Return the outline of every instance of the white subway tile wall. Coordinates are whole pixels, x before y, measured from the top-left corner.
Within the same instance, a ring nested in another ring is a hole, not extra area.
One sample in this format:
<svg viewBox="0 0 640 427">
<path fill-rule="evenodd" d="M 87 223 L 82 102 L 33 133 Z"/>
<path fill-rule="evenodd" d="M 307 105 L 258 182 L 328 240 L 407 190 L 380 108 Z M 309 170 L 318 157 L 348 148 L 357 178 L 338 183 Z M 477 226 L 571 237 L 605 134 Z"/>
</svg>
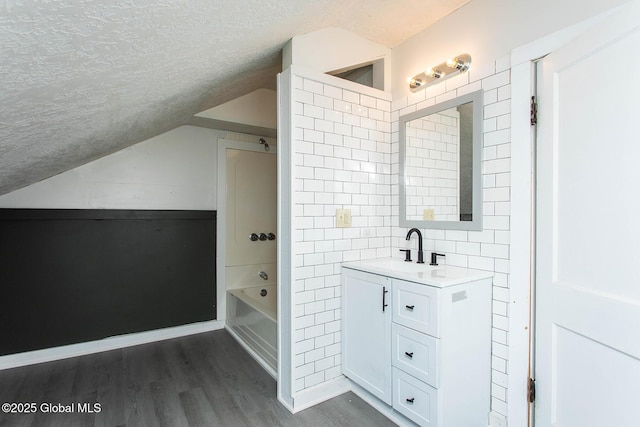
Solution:
<svg viewBox="0 0 640 427">
<path fill-rule="evenodd" d="M 406 123 L 406 155 L 407 161 L 405 166 L 406 192 L 406 203 L 405 214 L 409 220 L 424 220 L 424 210 L 431 210 L 433 214 L 433 219 L 438 221 L 455 220 L 460 217 L 460 206 L 458 201 L 459 185 L 459 180 L 460 112 L 453 108 L 448 110 L 421 118 L 417 118 Z"/>
<path fill-rule="evenodd" d="M 294 119 L 295 133 L 292 145 L 295 158 L 294 207 L 296 234 L 294 252 L 296 256 L 294 292 L 294 321 L 295 333 L 294 356 L 294 392 L 300 391 L 341 376 L 341 340 L 340 311 L 341 307 L 340 266 L 342 262 L 391 256 L 391 135 L 390 116 L 391 105 L 389 101 L 304 77 L 294 76 Z M 352 228 L 336 228 L 336 209 L 351 209 Z"/>
<path fill-rule="evenodd" d="M 483 231 L 423 230 L 425 237 L 425 251 L 437 251 L 447 254 L 442 263 L 494 272 L 492 327 L 492 371 L 491 400 L 492 411 L 507 416 L 508 328 L 509 273 L 510 185 L 510 63 L 509 56 L 479 67 L 474 65 L 468 74 L 468 80 L 458 78 L 392 102 L 392 147 L 392 187 L 393 207 L 392 221 L 393 227 L 392 254 L 397 254 L 399 249 L 408 247 L 405 238 L 407 230 L 399 227 L 398 212 L 399 195 L 398 176 L 398 154 L 399 136 L 397 123 L 401 115 L 483 88 L 484 101 L 482 182 L 483 200 Z M 412 240 L 410 247 L 415 248 L 417 244 Z"/>
<path fill-rule="evenodd" d="M 405 238 L 407 230 L 399 227 L 398 148 L 398 120 L 400 116 L 479 89 L 484 89 L 483 152 L 483 231 L 423 230 L 425 250 L 446 253 L 445 264 L 494 271 L 492 330 L 492 411 L 507 416 L 508 333 L 510 196 L 510 73 L 509 58 L 505 57 L 484 66 L 474 66 L 468 74 L 392 102 L 330 84 L 294 75 L 294 134 L 292 144 L 295 159 L 294 176 L 295 273 L 293 314 L 295 331 L 294 358 L 294 393 L 337 378 L 341 373 L 340 334 L 340 263 L 398 255 L 398 249 L 408 247 Z M 352 228 L 335 228 L 336 209 L 352 209 Z M 418 245 L 410 241 L 412 249 Z"/>
</svg>

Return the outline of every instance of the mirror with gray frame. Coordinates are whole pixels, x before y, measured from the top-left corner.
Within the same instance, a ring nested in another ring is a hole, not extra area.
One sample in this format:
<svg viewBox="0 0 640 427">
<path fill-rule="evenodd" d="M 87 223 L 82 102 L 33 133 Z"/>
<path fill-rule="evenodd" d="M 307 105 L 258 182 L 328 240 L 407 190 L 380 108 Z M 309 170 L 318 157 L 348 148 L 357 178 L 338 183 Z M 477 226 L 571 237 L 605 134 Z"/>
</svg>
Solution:
<svg viewBox="0 0 640 427">
<path fill-rule="evenodd" d="M 476 91 L 400 117 L 399 122 L 400 147 L 399 152 L 399 179 L 400 187 L 399 226 L 404 227 L 468 230 L 482 230 L 481 160 L 482 140 L 482 110 L 483 106 L 482 91 Z"/>
</svg>

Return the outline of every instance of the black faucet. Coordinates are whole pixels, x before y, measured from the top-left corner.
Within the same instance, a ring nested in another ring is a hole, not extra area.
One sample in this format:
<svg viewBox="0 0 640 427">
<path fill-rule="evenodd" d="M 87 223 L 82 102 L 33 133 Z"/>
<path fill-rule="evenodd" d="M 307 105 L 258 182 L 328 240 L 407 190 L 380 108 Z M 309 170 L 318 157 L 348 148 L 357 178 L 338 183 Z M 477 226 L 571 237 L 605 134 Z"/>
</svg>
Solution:
<svg viewBox="0 0 640 427">
<path fill-rule="evenodd" d="M 423 240 L 422 235 L 419 229 L 415 228 L 413 228 L 408 231 L 406 238 L 407 241 L 409 241 L 411 237 L 412 233 L 416 232 L 418 236 L 419 240 L 418 257 L 417 263 L 424 263 L 423 256 Z"/>
</svg>

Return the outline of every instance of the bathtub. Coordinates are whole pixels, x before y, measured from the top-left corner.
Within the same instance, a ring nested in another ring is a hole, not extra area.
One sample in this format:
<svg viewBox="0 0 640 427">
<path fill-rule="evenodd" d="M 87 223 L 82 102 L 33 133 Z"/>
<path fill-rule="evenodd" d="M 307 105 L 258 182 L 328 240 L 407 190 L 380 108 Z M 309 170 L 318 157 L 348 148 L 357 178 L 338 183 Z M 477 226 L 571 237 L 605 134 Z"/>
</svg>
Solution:
<svg viewBox="0 0 640 427">
<path fill-rule="evenodd" d="M 226 322 L 227 328 L 239 341 L 247 347 L 250 353 L 275 379 L 277 375 L 277 284 L 266 285 L 227 290 L 227 318 Z"/>
</svg>

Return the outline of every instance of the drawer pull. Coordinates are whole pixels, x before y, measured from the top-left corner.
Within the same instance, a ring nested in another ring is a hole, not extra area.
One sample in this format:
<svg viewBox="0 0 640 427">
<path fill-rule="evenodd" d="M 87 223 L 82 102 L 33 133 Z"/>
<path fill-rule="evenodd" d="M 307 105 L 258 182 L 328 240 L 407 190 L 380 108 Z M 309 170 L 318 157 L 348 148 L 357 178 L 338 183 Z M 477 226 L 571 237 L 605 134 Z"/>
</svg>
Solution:
<svg viewBox="0 0 640 427">
<path fill-rule="evenodd" d="M 414 402 L 414 398 L 408 398 L 407 397 L 406 402 L 413 404 Z"/>
<path fill-rule="evenodd" d="M 407 305 L 405 306 L 407 310 L 413 311 L 413 310 L 415 306 L 413 305 Z"/>
<path fill-rule="evenodd" d="M 410 358 L 413 358 L 413 352 L 405 352 L 405 355 Z"/>
</svg>

